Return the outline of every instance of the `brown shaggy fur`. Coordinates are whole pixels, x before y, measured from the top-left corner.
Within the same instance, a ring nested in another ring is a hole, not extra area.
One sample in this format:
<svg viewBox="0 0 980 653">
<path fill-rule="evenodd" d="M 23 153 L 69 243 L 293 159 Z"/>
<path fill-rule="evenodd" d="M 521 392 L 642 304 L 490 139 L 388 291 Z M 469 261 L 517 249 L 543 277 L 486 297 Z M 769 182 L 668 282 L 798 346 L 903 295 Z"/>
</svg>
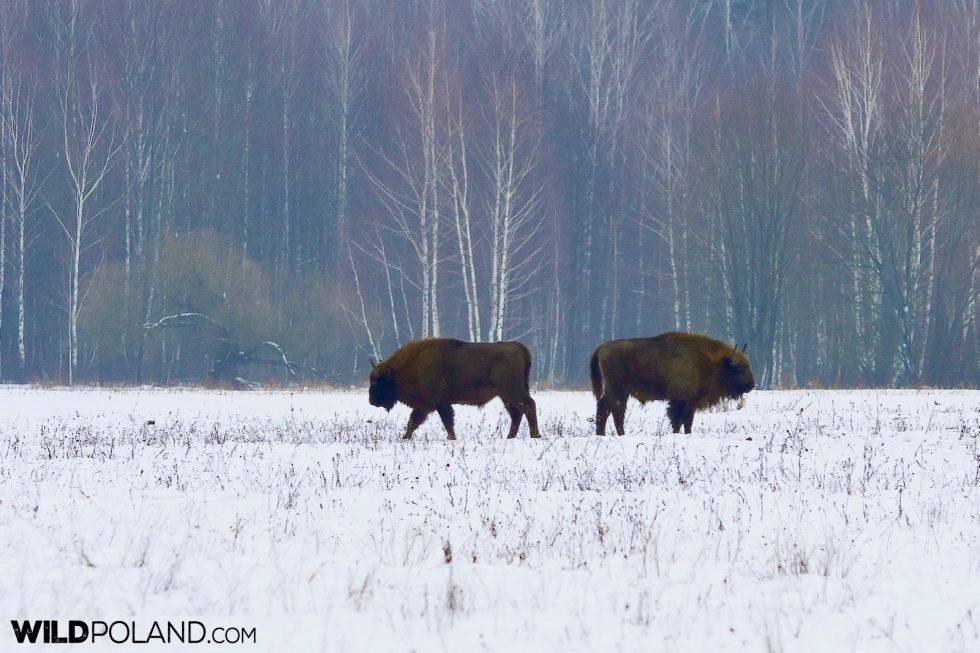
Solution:
<svg viewBox="0 0 980 653">
<path fill-rule="evenodd" d="M 469 343 L 454 339 L 430 338 L 411 342 L 398 349 L 390 358 L 373 366 L 370 376 L 369 400 L 372 405 L 391 410 L 397 400 L 413 409 L 403 438 L 409 439 L 432 411 L 438 412 L 450 439 L 455 439 L 452 404 L 482 405 L 499 396 L 513 421 L 507 438 L 515 438 L 523 415 L 527 417 L 531 438 L 539 437 L 535 403 L 529 393 L 529 376 L 531 357 L 529 350 L 520 342 Z"/>
<path fill-rule="evenodd" d="M 623 436 L 626 404 L 630 395 L 643 403 L 652 400 L 668 400 L 667 412 L 674 433 L 678 433 L 683 424 L 686 433 L 690 434 L 695 411 L 714 405 L 724 398 L 738 398 L 755 387 L 749 360 L 744 353 L 724 343 L 699 334 L 683 333 L 667 333 L 655 337 L 608 341 L 598 346 L 591 358 L 590 371 L 593 393 L 597 400 L 596 433 L 603 436 L 608 416 L 612 413 L 617 433 Z"/>
</svg>

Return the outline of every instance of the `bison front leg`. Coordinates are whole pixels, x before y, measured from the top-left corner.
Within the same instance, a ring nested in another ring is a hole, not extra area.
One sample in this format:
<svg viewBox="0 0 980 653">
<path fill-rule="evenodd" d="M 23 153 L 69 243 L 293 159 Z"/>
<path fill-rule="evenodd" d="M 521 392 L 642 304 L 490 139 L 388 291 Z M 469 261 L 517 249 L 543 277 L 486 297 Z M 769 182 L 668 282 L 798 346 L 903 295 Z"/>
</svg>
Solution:
<svg viewBox="0 0 980 653">
<path fill-rule="evenodd" d="M 410 415 L 409 420 L 403 439 L 407 440 L 412 438 L 413 435 L 417 428 L 423 424 L 427 418 L 429 413 L 415 408 Z"/>
<path fill-rule="evenodd" d="M 443 406 L 437 406 L 437 411 L 447 432 L 447 436 L 449 440 L 455 440 L 456 438 L 454 431 L 454 411 L 451 405 L 445 405 Z"/>
</svg>

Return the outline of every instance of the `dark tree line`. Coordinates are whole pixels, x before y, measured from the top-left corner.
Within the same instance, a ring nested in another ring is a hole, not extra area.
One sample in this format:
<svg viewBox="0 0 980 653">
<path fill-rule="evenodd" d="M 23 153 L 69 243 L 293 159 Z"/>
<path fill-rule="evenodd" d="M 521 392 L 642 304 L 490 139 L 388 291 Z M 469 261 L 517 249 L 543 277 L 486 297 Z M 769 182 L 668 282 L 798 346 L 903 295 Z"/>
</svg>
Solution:
<svg viewBox="0 0 980 653">
<path fill-rule="evenodd" d="M 2 0 L 0 9 L 0 379 L 117 382 L 361 379 L 371 355 L 382 356 L 413 337 L 451 335 L 476 340 L 522 339 L 533 350 L 537 380 L 550 384 L 581 384 L 591 349 L 602 340 L 688 329 L 747 345 L 760 382 L 778 386 L 977 385 L 980 365 L 980 1 L 930 3 L 907 0 L 574 0 L 212 0 Z"/>
</svg>

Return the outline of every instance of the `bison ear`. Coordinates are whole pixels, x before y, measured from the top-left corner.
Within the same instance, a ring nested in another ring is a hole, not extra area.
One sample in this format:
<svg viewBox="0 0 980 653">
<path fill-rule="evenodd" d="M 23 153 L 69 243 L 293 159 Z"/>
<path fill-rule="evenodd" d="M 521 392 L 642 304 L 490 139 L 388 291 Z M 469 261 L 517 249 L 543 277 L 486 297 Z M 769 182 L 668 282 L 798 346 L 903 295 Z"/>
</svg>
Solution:
<svg viewBox="0 0 980 653">
<path fill-rule="evenodd" d="M 722 361 L 724 367 L 728 370 L 735 368 L 737 364 L 734 358 L 730 356 L 725 356 Z"/>
</svg>

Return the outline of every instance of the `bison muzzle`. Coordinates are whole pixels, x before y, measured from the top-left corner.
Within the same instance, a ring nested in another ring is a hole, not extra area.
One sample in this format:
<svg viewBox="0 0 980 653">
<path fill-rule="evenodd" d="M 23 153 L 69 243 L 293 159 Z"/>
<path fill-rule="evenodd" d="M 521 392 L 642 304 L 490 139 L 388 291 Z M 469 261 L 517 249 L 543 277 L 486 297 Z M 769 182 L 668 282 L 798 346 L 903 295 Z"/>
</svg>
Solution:
<svg viewBox="0 0 980 653">
<path fill-rule="evenodd" d="M 626 404 L 630 395 L 643 403 L 652 400 L 668 400 L 667 413 L 674 433 L 679 433 L 682 424 L 686 433 L 690 434 L 695 411 L 709 407 L 726 398 L 738 398 L 753 389 L 755 385 L 749 361 L 744 351 L 702 335 L 687 333 L 667 333 L 655 337 L 618 340 L 602 343 L 593 353 L 590 363 L 590 374 L 593 392 L 597 400 L 596 433 L 603 436 L 608 416 L 612 414 L 618 435 L 623 435 Z"/>
<path fill-rule="evenodd" d="M 374 364 L 370 376 L 369 400 L 372 405 L 390 410 L 399 401 L 413 409 L 403 438 L 408 440 L 433 411 L 438 413 L 450 439 L 455 440 L 453 404 L 481 406 L 498 396 L 512 419 L 508 439 L 516 436 L 522 417 L 527 417 L 531 437 L 539 438 L 535 403 L 529 393 L 530 351 L 520 342 L 470 343 L 454 339 L 430 338 L 407 343 L 383 362 Z"/>
</svg>

